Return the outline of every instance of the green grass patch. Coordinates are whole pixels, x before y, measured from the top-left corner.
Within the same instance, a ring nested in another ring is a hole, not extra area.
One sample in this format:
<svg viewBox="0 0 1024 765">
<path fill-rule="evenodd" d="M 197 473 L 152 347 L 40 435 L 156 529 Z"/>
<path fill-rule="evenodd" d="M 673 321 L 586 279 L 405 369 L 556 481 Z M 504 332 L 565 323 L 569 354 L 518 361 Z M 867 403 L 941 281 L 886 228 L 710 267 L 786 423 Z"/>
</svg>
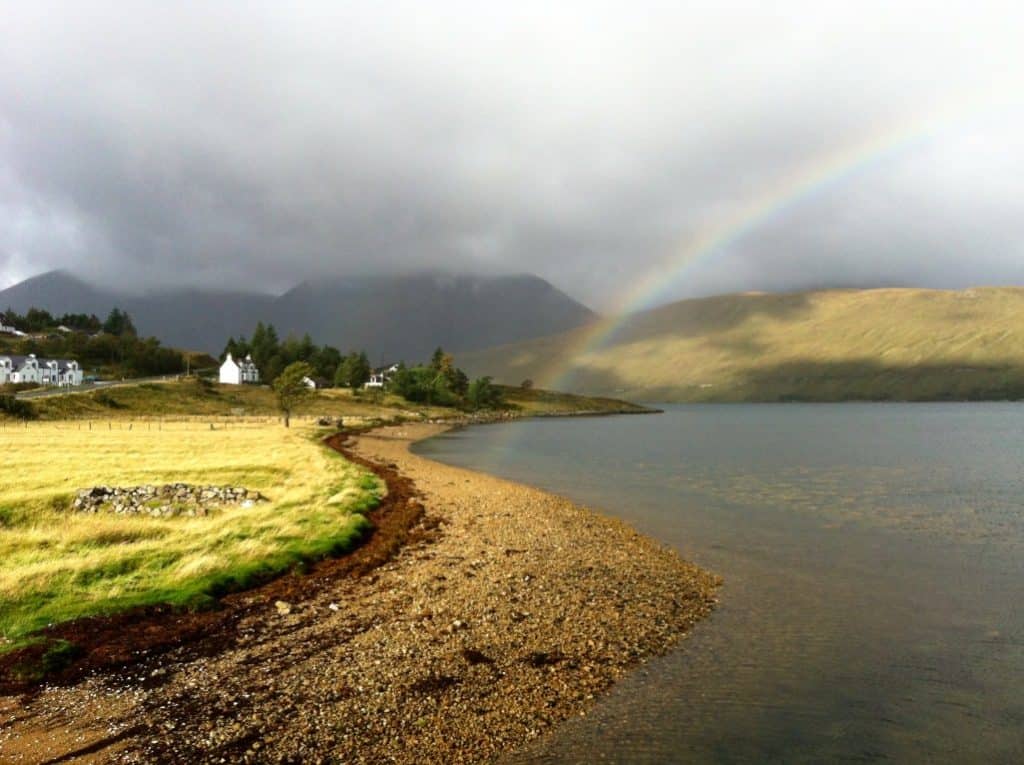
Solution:
<svg viewBox="0 0 1024 765">
<path fill-rule="evenodd" d="M 55 425 L 38 425 L 35 433 L 9 432 L 13 480 L 0 488 L 0 635 L 6 639 L 0 652 L 31 644 L 42 627 L 86 616 L 107 615 L 142 606 L 162 604 L 188 608 L 207 608 L 226 593 L 252 587 L 312 561 L 350 551 L 371 526 L 364 514 L 378 503 L 383 490 L 378 478 L 308 437 L 313 428 L 264 425 L 229 431 L 182 425 L 171 434 L 140 430 L 67 430 Z M 158 518 L 69 511 L 68 502 L 75 489 L 99 484 L 119 486 L 176 482 L 242 485 L 271 499 L 249 507 L 227 507 L 207 517 Z M 51 428 L 60 438 L 47 438 L 39 429 Z M 63 648 L 54 654 L 54 666 L 62 661 Z"/>
</svg>

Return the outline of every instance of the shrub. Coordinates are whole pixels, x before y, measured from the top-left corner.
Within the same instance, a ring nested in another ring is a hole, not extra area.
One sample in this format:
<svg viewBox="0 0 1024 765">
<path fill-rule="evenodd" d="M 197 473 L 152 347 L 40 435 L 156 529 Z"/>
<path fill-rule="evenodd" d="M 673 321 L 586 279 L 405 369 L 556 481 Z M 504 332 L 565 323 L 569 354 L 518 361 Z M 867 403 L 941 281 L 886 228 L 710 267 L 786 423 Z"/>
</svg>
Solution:
<svg viewBox="0 0 1024 765">
<path fill-rule="evenodd" d="M 391 384 L 391 390 L 411 402 L 443 406 L 453 406 L 458 403 L 458 399 L 451 389 L 445 376 L 429 367 L 420 366 L 407 369 L 403 368 L 396 373 Z"/>
<path fill-rule="evenodd" d="M 493 384 L 491 377 L 486 376 L 477 379 L 470 385 L 467 395 L 467 400 L 472 409 L 490 409 L 500 407 L 504 401 L 502 390 Z"/>
<path fill-rule="evenodd" d="M 29 420 L 36 419 L 37 414 L 34 408 L 30 402 L 17 399 L 16 397 L 9 395 L 0 395 L 0 412 L 14 418 L 24 420 Z"/>
<path fill-rule="evenodd" d="M 116 399 L 107 391 L 99 391 L 93 394 L 93 400 L 102 405 L 112 409 L 123 409 L 124 405 Z"/>
</svg>

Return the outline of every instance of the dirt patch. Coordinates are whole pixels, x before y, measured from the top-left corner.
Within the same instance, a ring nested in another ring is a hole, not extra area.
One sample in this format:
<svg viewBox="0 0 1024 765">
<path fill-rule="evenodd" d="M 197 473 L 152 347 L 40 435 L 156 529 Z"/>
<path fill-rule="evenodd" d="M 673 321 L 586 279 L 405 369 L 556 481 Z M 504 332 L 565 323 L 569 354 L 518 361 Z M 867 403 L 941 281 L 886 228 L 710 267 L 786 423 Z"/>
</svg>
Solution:
<svg viewBox="0 0 1024 765">
<path fill-rule="evenodd" d="M 259 587 L 223 597 L 214 611 L 193 612 L 162 605 L 139 608 L 108 616 L 83 618 L 50 627 L 38 633 L 42 641 L 26 648 L 0 655 L 0 694 L 29 693 L 42 679 L 52 685 L 71 685 L 90 673 L 123 668 L 186 645 L 189 649 L 183 659 L 214 655 L 234 644 L 236 636 L 234 628 L 238 621 L 248 614 L 278 600 L 297 604 L 311 597 L 318 587 L 338 578 L 364 576 L 392 558 L 409 539 L 437 532 L 433 527 L 415 528 L 423 517 L 423 506 L 413 482 L 400 474 L 395 464 L 378 464 L 354 453 L 347 447 L 348 435 L 342 431 L 324 440 L 324 444 L 374 473 L 387 484 L 388 493 L 368 517 L 373 527 L 357 548 L 343 557 L 318 561 L 305 573 L 289 573 Z M 73 650 L 55 653 L 62 646 L 73 646 Z"/>
</svg>

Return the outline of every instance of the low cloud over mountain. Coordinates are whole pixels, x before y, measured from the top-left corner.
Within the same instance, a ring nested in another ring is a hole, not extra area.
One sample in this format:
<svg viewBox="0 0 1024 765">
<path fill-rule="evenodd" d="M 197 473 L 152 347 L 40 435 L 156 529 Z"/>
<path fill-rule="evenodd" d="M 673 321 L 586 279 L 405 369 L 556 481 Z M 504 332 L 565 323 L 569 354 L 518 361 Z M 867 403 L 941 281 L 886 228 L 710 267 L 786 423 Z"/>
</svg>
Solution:
<svg viewBox="0 0 1024 765">
<path fill-rule="evenodd" d="M 458 272 L 535 273 L 603 311 L 647 277 L 658 300 L 728 291 L 844 284 L 950 286 L 1024 281 L 1024 125 L 1020 5 L 976 3 L 515 3 L 423 2 L 266 4 L 41 2 L 5 6 L 0 54 L 0 286 L 58 267 L 125 288 L 180 285 L 275 292 L 326 274 L 389 274 L 435 268 Z"/>
<path fill-rule="evenodd" d="M 424 360 L 439 343 L 451 350 L 471 350 L 559 332 L 593 320 L 595 314 L 542 279 L 527 275 L 500 277 L 454 275 L 437 272 L 389 277 L 334 278 L 303 283 L 279 296 L 235 291 L 182 288 L 144 293 L 129 293 L 87 283 L 64 272 L 53 272 L 31 279 L 0 292 L 0 306 L 22 312 L 31 307 L 44 308 L 58 315 L 67 312 L 89 312 L 104 316 L 114 305 L 129 311 L 141 333 L 155 335 L 170 345 L 219 353 L 229 336 L 249 335 L 258 321 L 274 323 L 281 337 L 309 332 L 317 342 L 333 344 L 344 351 L 366 349 L 376 361 Z"/>
</svg>

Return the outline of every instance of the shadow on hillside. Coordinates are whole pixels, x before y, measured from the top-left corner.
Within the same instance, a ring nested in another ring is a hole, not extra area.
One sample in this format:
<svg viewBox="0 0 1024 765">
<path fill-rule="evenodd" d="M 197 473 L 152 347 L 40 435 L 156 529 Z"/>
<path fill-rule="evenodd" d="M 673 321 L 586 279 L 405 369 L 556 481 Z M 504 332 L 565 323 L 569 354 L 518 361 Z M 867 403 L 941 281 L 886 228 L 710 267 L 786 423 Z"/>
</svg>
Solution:
<svg viewBox="0 0 1024 765">
<path fill-rule="evenodd" d="M 952 361 L 948 363 L 892 366 L 865 359 L 844 362 L 798 361 L 750 371 L 727 392 L 723 398 L 752 401 L 903 401 L 1012 400 L 1024 399 L 1024 367 L 1017 365 L 983 365 Z"/>
<path fill-rule="evenodd" d="M 890 366 L 868 359 L 843 362 L 828 362 L 812 360 L 796 361 L 748 371 L 737 378 L 696 383 L 685 383 L 686 375 L 681 371 L 679 384 L 667 386 L 645 386 L 641 378 L 626 379 L 616 372 L 583 368 L 575 370 L 564 378 L 562 388 L 579 394 L 620 398 L 640 402 L 781 402 L 1024 400 L 1024 365 L 983 365 L 960 362 L 937 364 Z"/>
</svg>

